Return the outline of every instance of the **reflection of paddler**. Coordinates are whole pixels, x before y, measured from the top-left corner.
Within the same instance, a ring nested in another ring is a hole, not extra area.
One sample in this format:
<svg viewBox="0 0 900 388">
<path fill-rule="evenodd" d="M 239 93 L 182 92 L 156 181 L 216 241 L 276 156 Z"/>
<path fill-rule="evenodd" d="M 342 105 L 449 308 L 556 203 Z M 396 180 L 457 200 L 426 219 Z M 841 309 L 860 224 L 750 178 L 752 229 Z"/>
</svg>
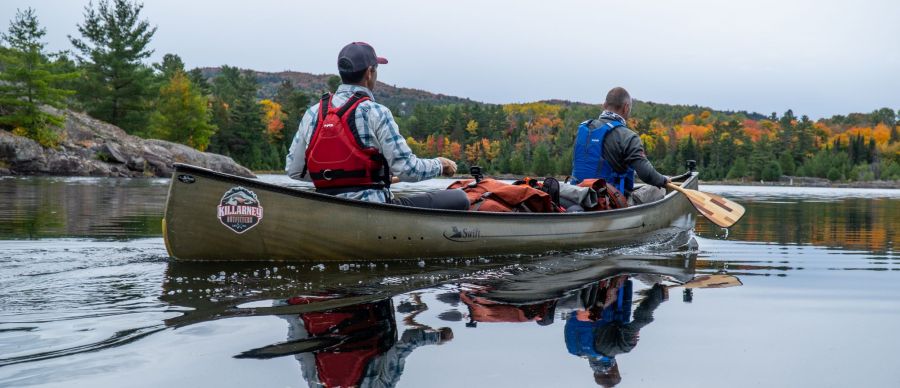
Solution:
<svg viewBox="0 0 900 388">
<path fill-rule="evenodd" d="M 418 296 L 413 294 L 412 300 L 401 303 L 398 309 L 409 313 L 403 320 L 409 328 L 403 332 L 398 340 L 396 322 L 391 298 L 328 310 L 305 313 L 290 317 L 289 341 L 245 352 L 238 356 L 242 358 L 269 358 L 294 354 L 300 363 L 303 375 L 310 387 L 368 387 L 395 386 L 402 374 L 406 358 L 415 349 L 423 345 L 442 344 L 454 338 L 450 328 L 433 329 L 414 320 L 415 316 L 428 309 Z M 290 305 L 313 304 L 331 298 L 307 297 L 294 297 L 285 302 Z"/>
<path fill-rule="evenodd" d="M 369 373 L 370 365 L 377 356 L 385 352 L 397 342 L 396 324 L 393 314 L 393 306 L 390 298 L 379 301 L 334 309 L 329 311 L 304 313 L 299 315 L 299 320 L 293 320 L 289 333 L 289 338 L 307 340 L 321 338 L 341 338 L 340 342 L 332 346 L 310 353 L 301 353 L 296 356 L 301 362 L 304 377 L 311 386 L 342 387 L 358 386 Z M 290 298 L 288 304 L 305 304 L 311 302 L 303 298 Z"/>
<path fill-rule="evenodd" d="M 572 313 L 566 321 L 565 334 L 567 349 L 572 355 L 587 358 L 597 384 L 608 387 L 616 385 L 622 380 L 615 357 L 619 354 L 630 352 L 638 342 L 640 329 L 653 321 L 652 313 L 667 297 L 666 288 L 659 284 L 654 285 L 632 315 L 633 284 L 627 275 L 620 275 L 600 282 L 588 288 L 584 300 L 584 308 Z"/>
</svg>

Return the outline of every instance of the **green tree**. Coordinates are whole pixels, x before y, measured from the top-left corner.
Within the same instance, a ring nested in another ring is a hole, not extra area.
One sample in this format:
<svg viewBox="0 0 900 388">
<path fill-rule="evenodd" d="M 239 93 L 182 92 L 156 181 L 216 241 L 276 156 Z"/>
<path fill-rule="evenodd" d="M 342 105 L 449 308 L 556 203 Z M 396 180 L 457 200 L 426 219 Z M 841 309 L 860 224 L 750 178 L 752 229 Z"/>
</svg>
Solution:
<svg viewBox="0 0 900 388">
<path fill-rule="evenodd" d="M 779 180 L 782 174 L 781 168 L 778 162 L 774 160 L 770 160 L 765 166 L 762 170 L 760 178 L 765 181 L 775 181 Z"/>
<path fill-rule="evenodd" d="M 551 173 L 555 166 L 551 163 L 548 149 L 545 143 L 540 143 L 534 150 L 531 168 L 530 171 L 539 176 L 544 176 Z"/>
<path fill-rule="evenodd" d="M 220 74 L 212 81 L 213 96 L 213 122 L 220 129 L 210 140 L 209 151 L 233 157 L 237 162 L 252 169 L 269 170 L 283 167 L 282 161 L 275 162 L 270 148 L 280 146 L 269 143 L 266 138 L 262 107 L 256 100 L 258 85 L 256 77 L 251 72 L 224 65 Z"/>
<path fill-rule="evenodd" d="M 289 148 L 295 134 L 299 127 L 299 123 L 310 103 L 310 99 L 308 95 L 296 88 L 290 80 L 284 80 L 276 92 L 274 100 L 282 106 L 282 109 L 286 116 L 283 142 L 286 148 Z"/>
<path fill-rule="evenodd" d="M 209 123 L 210 117 L 207 107 L 209 101 L 195 89 L 183 71 L 176 71 L 169 80 L 160 90 L 160 96 L 157 103 L 157 110 L 150 119 L 150 136 L 186 144 L 202 151 L 207 148 L 211 136 L 215 133 L 216 127 Z"/>
<path fill-rule="evenodd" d="M 327 81 L 328 89 L 331 93 L 335 93 L 338 87 L 342 84 L 342 79 L 338 76 L 330 76 Z"/>
<path fill-rule="evenodd" d="M 44 52 L 45 43 L 41 41 L 46 32 L 40 25 L 33 9 L 29 8 L 24 11 L 17 10 L 15 17 L 11 22 L 7 33 L 2 35 L 2 41 L 9 45 L 0 52 L 0 116 L 0 125 L 14 129 L 19 134 L 24 135 L 46 146 L 54 146 L 58 140 L 58 135 L 48 127 L 62 125 L 64 117 L 48 113 L 40 108 L 45 105 L 61 108 L 65 107 L 66 97 L 75 92 L 58 87 L 61 82 L 76 77 L 76 73 L 60 72 L 58 67 L 52 63 Z"/>
<path fill-rule="evenodd" d="M 170 80 L 178 72 L 185 72 L 184 61 L 176 54 L 165 54 L 163 57 L 161 62 L 153 65 L 153 68 L 160 73 L 161 78 L 166 81 Z"/>
<path fill-rule="evenodd" d="M 516 174 L 523 174 L 526 168 L 525 165 L 525 160 L 523 155 L 519 152 L 514 152 L 509 161 L 509 173 Z"/>
<path fill-rule="evenodd" d="M 747 164 L 744 158 L 740 157 L 735 160 L 727 174 L 727 179 L 735 179 L 742 178 L 748 175 L 748 169 Z"/>
<path fill-rule="evenodd" d="M 192 84 L 204 95 L 209 95 L 213 92 L 211 86 L 204 75 L 200 68 L 195 68 L 188 71 L 188 76 L 190 79 Z"/>
<path fill-rule="evenodd" d="M 782 153 L 779 159 L 779 162 L 781 170 L 786 175 L 794 175 L 796 168 L 793 156 L 787 151 Z"/>
<path fill-rule="evenodd" d="M 827 178 L 832 181 L 838 181 L 842 179 L 842 175 L 840 171 L 837 167 L 833 167 L 828 171 L 827 176 Z"/>
<path fill-rule="evenodd" d="M 141 62 L 154 52 L 147 47 L 156 30 L 145 20 L 139 20 L 143 5 L 125 0 L 113 0 L 112 5 L 106 0 L 100 0 L 95 9 L 91 3 L 85 8 L 83 24 L 76 25 L 83 38 L 68 37 L 77 50 L 76 57 L 83 70 L 78 96 L 88 113 L 94 117 L 121 127 L 130 133 L 141 133 L 145 128 L 148 115 L 152 81 L 152 70 Z"/>
</svg>

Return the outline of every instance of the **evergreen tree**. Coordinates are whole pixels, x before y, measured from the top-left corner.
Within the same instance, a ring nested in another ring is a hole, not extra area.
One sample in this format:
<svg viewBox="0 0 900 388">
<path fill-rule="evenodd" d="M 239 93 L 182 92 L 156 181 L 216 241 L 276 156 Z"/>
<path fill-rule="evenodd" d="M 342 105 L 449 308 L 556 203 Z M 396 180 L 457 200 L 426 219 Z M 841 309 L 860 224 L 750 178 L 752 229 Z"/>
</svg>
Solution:
<svg viewBox="0 0 900 388">
<path fill-rule="evenodd" d="M 539 176 L 544 176 L 550 173 L 554 169 L 551 163 L 548 149 L 545 143 L 541 143 L 534 149 L 533 159 L 530 171 Z"/>
<path fill-rule="evenodd" d="M 286 116 L 283 143 L 286 149 L 289 149 L 296 131 L 298 130 L 300 121 L 305 113 L 310 103 L 310 99 L 308 95 L 295 88 L 293 84 L 290 80 L 285 80 L 279 87 L 276 93 L 274 100 L 282 106 L 282 109 Z"/>
<path fill-rule="evenodd" d="M 160 90 L 160 95 L 157 105 L 157 110 L 151 118 L 150 123 L 150 135 L 153 137 L 183 143 L 202 151 L 207 148 L 211 136 L 215 133 L 216 127 L 209 123 L 210 117 L 207 107 L 208 101 L 193 87 L 184 71 L 177 70 Z"/>
<path fill-rule="evenodd" d="M 331 93 L 335 93 L 338 87 L 342 84 L 342 79 L 338 76 L 332 76 L 328 78 L 327 83 L 328 89 Z"/>
<path fill-rule="evenodd" d="M 188 76 L 192 84 L 204 95 L 209 95 L 212 93 L 212 89 L 209 83 L 200 68 L 195 68 L 188 71 Z"/>
<path fill-rule="evenodd" d="M 738 157 L 734 162 L 730 170 L 728 171 L 727 176 L 728 179 L 735 179 L 742 178 L 748 175 L 748 171 L 747 164 L 744 158 Z"/>
<path fill-rule="evenodd" d="M 90 3 L 85 9 L 83 24 L 77 26 L 82 38 L 68 37 L 78 52 L 76 56 L 83 70 L 78 96 L 88 113 L 94 117 L 121 127 L 130 133 L 142 133 L 145 129 L 152 85 L 152 70 L 141 62 L 154 52 L 147 47 L 156 30 L 145 20 L 139 20 L 143 5 L 125 0 L 113 0 L 112 4 L 106 0 L 101 0 L 94 9 Z"/>
<path fill-rule="evenodd" d="M 525 160 L 523 155 L 519 152 L 515 152 L 511 157 L 509 163 L 509 173 L 516 174 L 524 174 L 526 169 L 525 166 Z"/>
<path fill-rule="evenodd" d="M 213 80 L 212 86 L 214 98 L 213 107 L 213 123 L 220 129 L 210 140 L 209 151 L 233 157 L 237 162 L 252 169 L 264 170 L 282 168 L 283 160 L 273 165 L 270 147 L 281 147 L 270 143 L 266 138 L 262 107 L 256 99 L 258 85 L 256 77 L 250 72 L 243 72 L 235 67 L 223 66 L 220 75 Z"/>
<path fill-rule="evenodd" d="M 176 54 L 165 54 L 161 62 L 153 65 L 153 68 L 160 73 L 161 79 L 167 82 L 178 72 L 185 72 L 184 64 L 180 56 Z"/>
<path fill-rule="evenodd" d="M 24 11 L 18 11 L 10 24 L 8 33 L 2 35 L 2 41 L 9 45 L 0 52 L 0 114 L 0 125 L 13 129 L 19 134 L 27 136 L 45 146 L 55 146 L 58 136 L 48 127 L 52 125 L 59 126 L 63 124 L 63 117 L 46 112 L 40 108 L 47 105 L 63 109 L 67 97 L 74 92 L 58 87 L 61 82 L 76 77 L 77 73 L 67 72 L 59 72 L 59 67 L 52 63 L 44 52 L 45 43 L 41 40 L 47 31 L 40 26 L 33 9 L 29 8 Z"/>
<path fill-rule="evenodd" d="M 828 170 L 827 175 L 827 179 L 831 180 L 832 181 L 838 181 L 843 179 L 842 175 L 840 171 L 837 167 L 832 167 Z"/>
<path fill-rule="evenodd" d="M 796 165 L 795 165 L 793 156 L 788 152 L 783 152 L 779 159 L 780 168 L 783 173 L 790 176 L 794 174 L 796 169 Z"/>
<path fill-rule="evenodd" d="M 760 178 L 765 181 L 775 181 L 779 180 L 782 174 L 781 168 L 778 162 L 774 160 L 770 160 L 765 166 L 762 170 Z"/>
</svg>

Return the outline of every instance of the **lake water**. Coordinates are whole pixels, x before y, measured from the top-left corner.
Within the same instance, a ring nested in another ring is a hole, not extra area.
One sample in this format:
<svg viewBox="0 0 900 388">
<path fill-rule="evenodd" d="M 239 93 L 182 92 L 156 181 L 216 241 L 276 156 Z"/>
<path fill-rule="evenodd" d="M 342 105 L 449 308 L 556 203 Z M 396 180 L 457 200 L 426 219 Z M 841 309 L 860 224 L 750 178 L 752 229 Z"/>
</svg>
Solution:
<svg viewBox="0 0 900 388">
<path fill-rule="evenodd" d="M 900 190 L 701 186 L 705 190 L 744 203 L 748 215 L 727 233 L 700 219 L 695 232 L 696 247 L 672 251 L 653 247 L 556 253 L 540 256 L 437 260 L 382 263 L 170 263 L 161 238 L 160 222 L 168 183 L 167 179 L 4 178 L 0 182 L 0 344 L 0 386 L 118 387 L 201 386 L 231 387 L 384 386 L 413 387 L 723 387 L 898 387 L 900 382 L 895 353 L 900 346 L 900 258 L 895 247 L 900 229 Z M 420 185 L 399 185 L 401 190 L 412 191 L 443 186 L 446 180 Z M 265 176 L 264 181 L 288 183 L 283 177 Z"/>
</svg>

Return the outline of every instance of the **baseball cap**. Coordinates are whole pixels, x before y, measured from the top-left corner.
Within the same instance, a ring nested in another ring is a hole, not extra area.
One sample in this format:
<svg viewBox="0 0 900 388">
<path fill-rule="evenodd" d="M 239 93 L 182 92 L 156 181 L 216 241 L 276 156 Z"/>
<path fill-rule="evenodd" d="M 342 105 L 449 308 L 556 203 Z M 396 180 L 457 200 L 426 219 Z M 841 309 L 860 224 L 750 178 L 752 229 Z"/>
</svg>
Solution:
<svg viewBox="0 0 900 388">
<path fill-rule="evenodd" d="M 343 47 L 338 56 L 338 67 L 339 71 L 349 73 L 358 72 L 376 64 L 386 64 L 389 62 L 385 58 L 376 56 L 374 48 L 370 45 L 364 42 L 353 42 Z"/>
</svg>

